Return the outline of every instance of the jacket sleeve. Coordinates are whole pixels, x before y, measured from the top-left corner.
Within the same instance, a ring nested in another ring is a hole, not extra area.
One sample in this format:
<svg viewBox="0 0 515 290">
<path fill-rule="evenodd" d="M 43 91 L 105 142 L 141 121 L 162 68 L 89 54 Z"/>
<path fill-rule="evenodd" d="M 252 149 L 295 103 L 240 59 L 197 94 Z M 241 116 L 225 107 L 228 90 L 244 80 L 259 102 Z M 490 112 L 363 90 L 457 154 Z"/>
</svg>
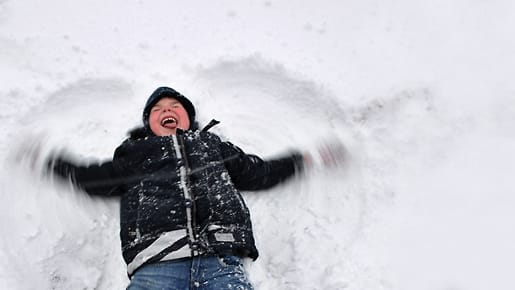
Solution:
<svg viewBox="0 0 515 290">
<path fill-rule="evenodd" d="M 222 153 L 225 161 L 225 165 L 233 182 L 237 189 L 244 190 L 260 190 L 270 188 L 288 179 L 303 170 L 304 166 L 302 154 L 295 152 L 283 157 L 271 160 L 264 160 L 257 156 L 245 153 L 239 148 L 229 142 L 221 142 Z"/>
<path fill-rule="evenodd" d="M 63 156 L 58 156 L 48 163 L 48 166 L 51 172 L 63 179 L 69 179 L 76 186 L 84 190 L 89 194 L 94 195 L 111 196 L 120 195 L 121 178 L 115 169 L 112 161 L 109 161 L 98 164 L 84 165 L 79 165 Z"/>
</svg>

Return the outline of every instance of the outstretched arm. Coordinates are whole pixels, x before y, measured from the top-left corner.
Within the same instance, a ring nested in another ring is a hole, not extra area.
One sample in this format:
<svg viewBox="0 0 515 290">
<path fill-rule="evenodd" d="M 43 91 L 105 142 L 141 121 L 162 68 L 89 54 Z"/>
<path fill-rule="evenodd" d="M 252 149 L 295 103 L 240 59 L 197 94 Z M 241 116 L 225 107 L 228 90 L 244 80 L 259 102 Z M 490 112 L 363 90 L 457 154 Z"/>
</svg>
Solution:
<svg viewBox="0 0 515 290">
<path fill-rule="evenodd" d="M 105 162 L 100 164 L 84 165 L 79 165 L 62 156 L 59 156 L 48 163 L 49 169 L 58 176 L 62 178 L 71 180 L 73 184 L 92 195 L 112 196 L 121 194 L 120 189 L 120 178 L 114 169 L 112 161 Z"/>
<path fill-rule="evenodd" d="M 296 152 L 280 158 L 265 161 L 258 156 L 247 154 L 237 147 L 229 142 L 224 142 L 221 144 L 222 154 L 226 160 L 225 165 L 228 170 L 235 187 L 242 190 L 256 190 L 267 189 L 276 185 L 292 177 L 294 174 L 302 171 L 304 167 L 304 159 L 302 154 Z"/>
</svg>

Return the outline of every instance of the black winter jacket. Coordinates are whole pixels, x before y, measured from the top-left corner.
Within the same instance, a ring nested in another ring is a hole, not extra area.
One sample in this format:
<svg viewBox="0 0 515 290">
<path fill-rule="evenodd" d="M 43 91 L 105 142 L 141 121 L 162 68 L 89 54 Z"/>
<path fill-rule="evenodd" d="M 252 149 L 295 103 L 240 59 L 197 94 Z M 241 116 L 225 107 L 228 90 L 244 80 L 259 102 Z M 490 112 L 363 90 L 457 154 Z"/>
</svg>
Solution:
<svg viewBox="0 0 515 290">
<path fill-rule="evenodd" d="M 242 150 L 228 142 L 223 142 L 214 134 L 202 131 L 178 131 L 177 135 L 160 137 L 152 135 L 142 129 L 136 131 L 116 149 L 113 160 L 97 165 L 80 166 L 64 158 L 57 158 L 53 165 L 53 171 L 64 178 L 69 178 L 80 188 L 93 195 L 112 195 L 121 196 L 120 213 L 120 232 L 123 256 L 128 266 L 128 274 L 132 275 L 136 269 L 144 264 L 164 260 L 176 259 L 207 254 L 229 254 L 256 259 L 258 255 L 254 240 L 249 212 L 238 190 L 256 190 L 269 188 L 289 178 L 303 166 L 302 157 L 298 152 L 279 159 L 265 161 L 254 155 L 245 154 Z"/>
</svg>

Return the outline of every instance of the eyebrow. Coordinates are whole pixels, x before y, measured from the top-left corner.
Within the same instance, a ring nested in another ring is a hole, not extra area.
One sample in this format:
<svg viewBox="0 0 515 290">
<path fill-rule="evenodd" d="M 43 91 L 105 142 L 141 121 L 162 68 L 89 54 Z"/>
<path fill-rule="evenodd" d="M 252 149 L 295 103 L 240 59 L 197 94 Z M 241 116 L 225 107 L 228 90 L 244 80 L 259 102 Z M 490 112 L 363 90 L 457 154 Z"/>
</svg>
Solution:
<svg viewBox="0 0 515 290">
<path fill-rule="evenodd" d="M 169 103 L 174 104 L 180 104 L 180 102 L 176 100 L 171 100 L 167 103 L 171 104 Z M 153 107 L 160 106 L 158 103 L 160 102 L 156 103 Z"/>
</svg>

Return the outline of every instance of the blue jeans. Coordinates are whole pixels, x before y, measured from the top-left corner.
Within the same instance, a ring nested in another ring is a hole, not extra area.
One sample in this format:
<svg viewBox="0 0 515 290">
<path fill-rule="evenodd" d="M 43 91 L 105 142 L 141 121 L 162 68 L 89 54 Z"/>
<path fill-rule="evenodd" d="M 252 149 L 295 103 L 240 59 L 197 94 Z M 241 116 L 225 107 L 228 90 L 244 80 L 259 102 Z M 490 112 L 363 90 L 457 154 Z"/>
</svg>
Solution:
<svg viewBox="0 0 515 290">
<path fill-rule="evenodd" d="M 235 256 L 202 256 L 193 258 L 160 262 L 152 264 L 145 265 L 138 269 L 133 276 L 127 290 L 149 290 L 153 289 L 168 290 L 177 290 L 198 289 L 209 290 L 228 289 L 249 290 L 253 289 L 245 274 L 242 263 L 240 258 Z"/>
</svg>

